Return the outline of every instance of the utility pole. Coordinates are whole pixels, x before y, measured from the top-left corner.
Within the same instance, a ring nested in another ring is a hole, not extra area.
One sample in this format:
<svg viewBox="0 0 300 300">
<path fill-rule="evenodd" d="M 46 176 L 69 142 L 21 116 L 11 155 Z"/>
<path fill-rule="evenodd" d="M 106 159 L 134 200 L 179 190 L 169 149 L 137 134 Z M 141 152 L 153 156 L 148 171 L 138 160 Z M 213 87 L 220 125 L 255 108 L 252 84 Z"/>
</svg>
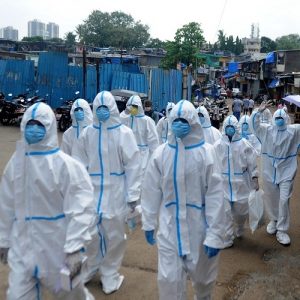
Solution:
<svg viewBox="0 0 300 300">
<path fill-rule="evenodd" d="M 83 69 L 83 98 L 86 99 L 86 52 L 85 45 L 83 45 L 83 65 L 82 63 Z"/>
</svg>

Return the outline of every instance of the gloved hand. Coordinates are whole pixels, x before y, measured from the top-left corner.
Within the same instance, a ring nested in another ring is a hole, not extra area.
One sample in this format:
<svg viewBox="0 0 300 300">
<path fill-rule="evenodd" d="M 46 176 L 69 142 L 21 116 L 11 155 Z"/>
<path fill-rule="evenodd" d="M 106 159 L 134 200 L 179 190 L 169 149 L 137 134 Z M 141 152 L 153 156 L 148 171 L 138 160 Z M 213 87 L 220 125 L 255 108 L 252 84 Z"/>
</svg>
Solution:
<svg viewBox="0 0 300 300">
<path fill-rule="evenodd" d="M 220 250 L 215 248 L 210 247 L 205 245 L 205 253 L 207 254 L 208 258 L 211 258 L 215 256 L 219 253 Z"/>
<path fill-rule="evenodd" d="M 151 231 L 145 231 L 145 237 L 147 241 L 148 244 L 153 245 L 157 242 L 156 241 L 154 237 L 154 230 L 149 230 Z"/>
<path fill-rule="evenodd" d="M 0 260 L 2 264 L 7 264 L 7 260 L 9 248 L 0 248 Z"/>
<path fill-rule="evenodd" d="M 80 273 L 82 264 L 82 254 L 80 250 L 72 253 L 68 253 L 66 256 L 65 263 L 68 268 L 70 271 L 70 277 L 73 278 L 78 274 Z"/>
<path fill-rule="evenodd" d="M 253 189 L 255 189 L 257 192 L 259 189 L 259 185 L 258 178 L 257 177 L 253 177 L 252 179 L 252 183 Z"/>
<path fill-rule="evenodd" d="M 135 212 L 134 211 L 137 205 L 137 201 L 132 201 L 134 202 L 128 202 L 128 205 L 131 211 L 131 212 Z"/>
<path fill-rule="evenodd" d="M 263 112 L 267 107 L 271 106 L 272 102 L 271 100 L 267 102 L 263 101 L 259 107 L 258 110 L 259 113 Z"/>
</svg>

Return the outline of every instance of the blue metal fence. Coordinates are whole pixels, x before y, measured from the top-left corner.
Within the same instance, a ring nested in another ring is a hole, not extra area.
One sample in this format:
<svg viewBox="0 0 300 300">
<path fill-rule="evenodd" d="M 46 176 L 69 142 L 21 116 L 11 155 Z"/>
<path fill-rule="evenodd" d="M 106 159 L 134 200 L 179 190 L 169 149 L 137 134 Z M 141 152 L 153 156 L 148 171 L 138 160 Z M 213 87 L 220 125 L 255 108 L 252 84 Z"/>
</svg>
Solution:
<svg viewBox="0 0 300 300">
<path fill-rule="evenodd" d="M 34 65 L 33 61 L 4 60 L 0 60 L 0 90 L 6 94 L 10 92 L 14 94 L 24 93 L 28 87 L 32 90 L 38 89 L 40 96 L 45 97 L 47 94 L 47 101 L 50 106 L 54 108 L 58 107 L 66 100 L 74 98 L 76 90 L 80 92 L 79 96 L 83 97 L 83 74 L 82 67 L 68 65 L 68 57 L 66 53 L 56 53 L 48 52 L 46 53 L 40 53 L 36 79 L 34 79 Z M 138 65 L 132 64 L 101 64 L 99 70 L 99 82 L 100 90 L 127 89 L 148 94 L 153 102 L 154 109 L 160 110 L 164 108 L 169 100 L 176 102 L 182 98 L 182 72 L 175 70 L 166 71 L 157 68 L 153 69 L 149 72 L 141 73 Z M 91 102 L 97 94 L 97 72 L 95 66 L 88 66 L 86 77 L 86 99 Z"/>
</svg>

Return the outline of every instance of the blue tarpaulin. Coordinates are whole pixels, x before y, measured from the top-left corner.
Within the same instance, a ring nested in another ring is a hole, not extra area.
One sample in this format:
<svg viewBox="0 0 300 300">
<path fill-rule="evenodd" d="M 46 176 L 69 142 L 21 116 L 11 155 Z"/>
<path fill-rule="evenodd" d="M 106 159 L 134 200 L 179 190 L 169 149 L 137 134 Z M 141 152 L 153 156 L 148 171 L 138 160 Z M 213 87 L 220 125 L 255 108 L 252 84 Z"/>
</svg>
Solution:
<svg viewBox="0 0 300 300">
<path fill-rule="evenodd" d="M 279 80 L 280 79 L 276 78 L 275 79 L 274 78 L 268 86 L 270 88 L 277 88 L 275 87 L 279 86 Z"/>
<path fill-rule="evenodd" d="M 273 52 L 269 52 L 266 57 L 266 61 L 265 62 L 266 64 L 270 64 L 275 62 L 275 53 Z"/>
<path fill-rule="evenodd" d="M 236 62 L 230 62 L 228 66 L 228 72 L 230 73 L 234 73 L 238 72 L 238 63 Z"/>
<path fill-rule="evenodd" d="M 223 74 L 223 78 L 227 79 L 225 78 L 230 78 L 235 76 L 235 74 L 230 73 L 228 73 L 224 75 Z"/>
</svg>

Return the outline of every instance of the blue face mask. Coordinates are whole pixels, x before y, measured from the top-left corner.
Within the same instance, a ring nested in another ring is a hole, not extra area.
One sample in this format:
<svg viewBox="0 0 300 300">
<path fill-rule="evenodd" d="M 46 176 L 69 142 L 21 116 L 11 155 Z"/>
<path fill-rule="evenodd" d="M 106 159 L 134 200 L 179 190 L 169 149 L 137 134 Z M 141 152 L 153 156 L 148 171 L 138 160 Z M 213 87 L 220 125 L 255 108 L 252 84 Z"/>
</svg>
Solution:
<svg viewBox="0 0 300 300">
<path fill-rule="evenodd" d="M 104 106 L 101 106 L 97 108 L 96 113 L 97 117 L 100 122 L 104 122 L 108 120 L 110 117 L 110 112 L 108 108 Z"/>
<path fill-rule="evenodd" d="M 243 133 L 247 133 L 249 129 L 249 125 L 247 123 L 243 123 L 242 126 L 242 131 Z"/>
<path fill-rule="evenodd" d="M 227 126 L 225 129 L 225 134 L 228 136 L 233 137 L 235 133 L 235 128 L 232 126 Z"/>
<path fill-rule="evenodd" d="M 200 116 L 199 119 L 202 126 L 205 122 L 205 117 Z"/>
<path fill-rule="evenodd" d="M 84 111 L 82 110 L 76 110 L 78 111 L 74 111 L 74 114 L 76 121 L 83 121 L 84 119 Z"/>
<path fill-rule="evenodd" d="M 26 125 L 24 135 L 26 140 L 28 144 L 35 144 L 39 142 L 44 138 L 46 134 L 46 130 L 44 126 L 36 125 Z"/>
<path fill-rule="evenodd" d="M 283 118 L 277 118 L 279 119 L 275 119 L 275 122 L 276 126 L 281 127 L 285 124 L 283 123 L 285 123 Z"/>
<path fill-rule="evenodd" d="M 180 121 L 174 121 L 172 124 L 172 130 L 174 134 L 177 138 L 182 138 L 189 134 L 189 133 L 191 130 L 191 126 L 187 123 Z"/>
</svg>

